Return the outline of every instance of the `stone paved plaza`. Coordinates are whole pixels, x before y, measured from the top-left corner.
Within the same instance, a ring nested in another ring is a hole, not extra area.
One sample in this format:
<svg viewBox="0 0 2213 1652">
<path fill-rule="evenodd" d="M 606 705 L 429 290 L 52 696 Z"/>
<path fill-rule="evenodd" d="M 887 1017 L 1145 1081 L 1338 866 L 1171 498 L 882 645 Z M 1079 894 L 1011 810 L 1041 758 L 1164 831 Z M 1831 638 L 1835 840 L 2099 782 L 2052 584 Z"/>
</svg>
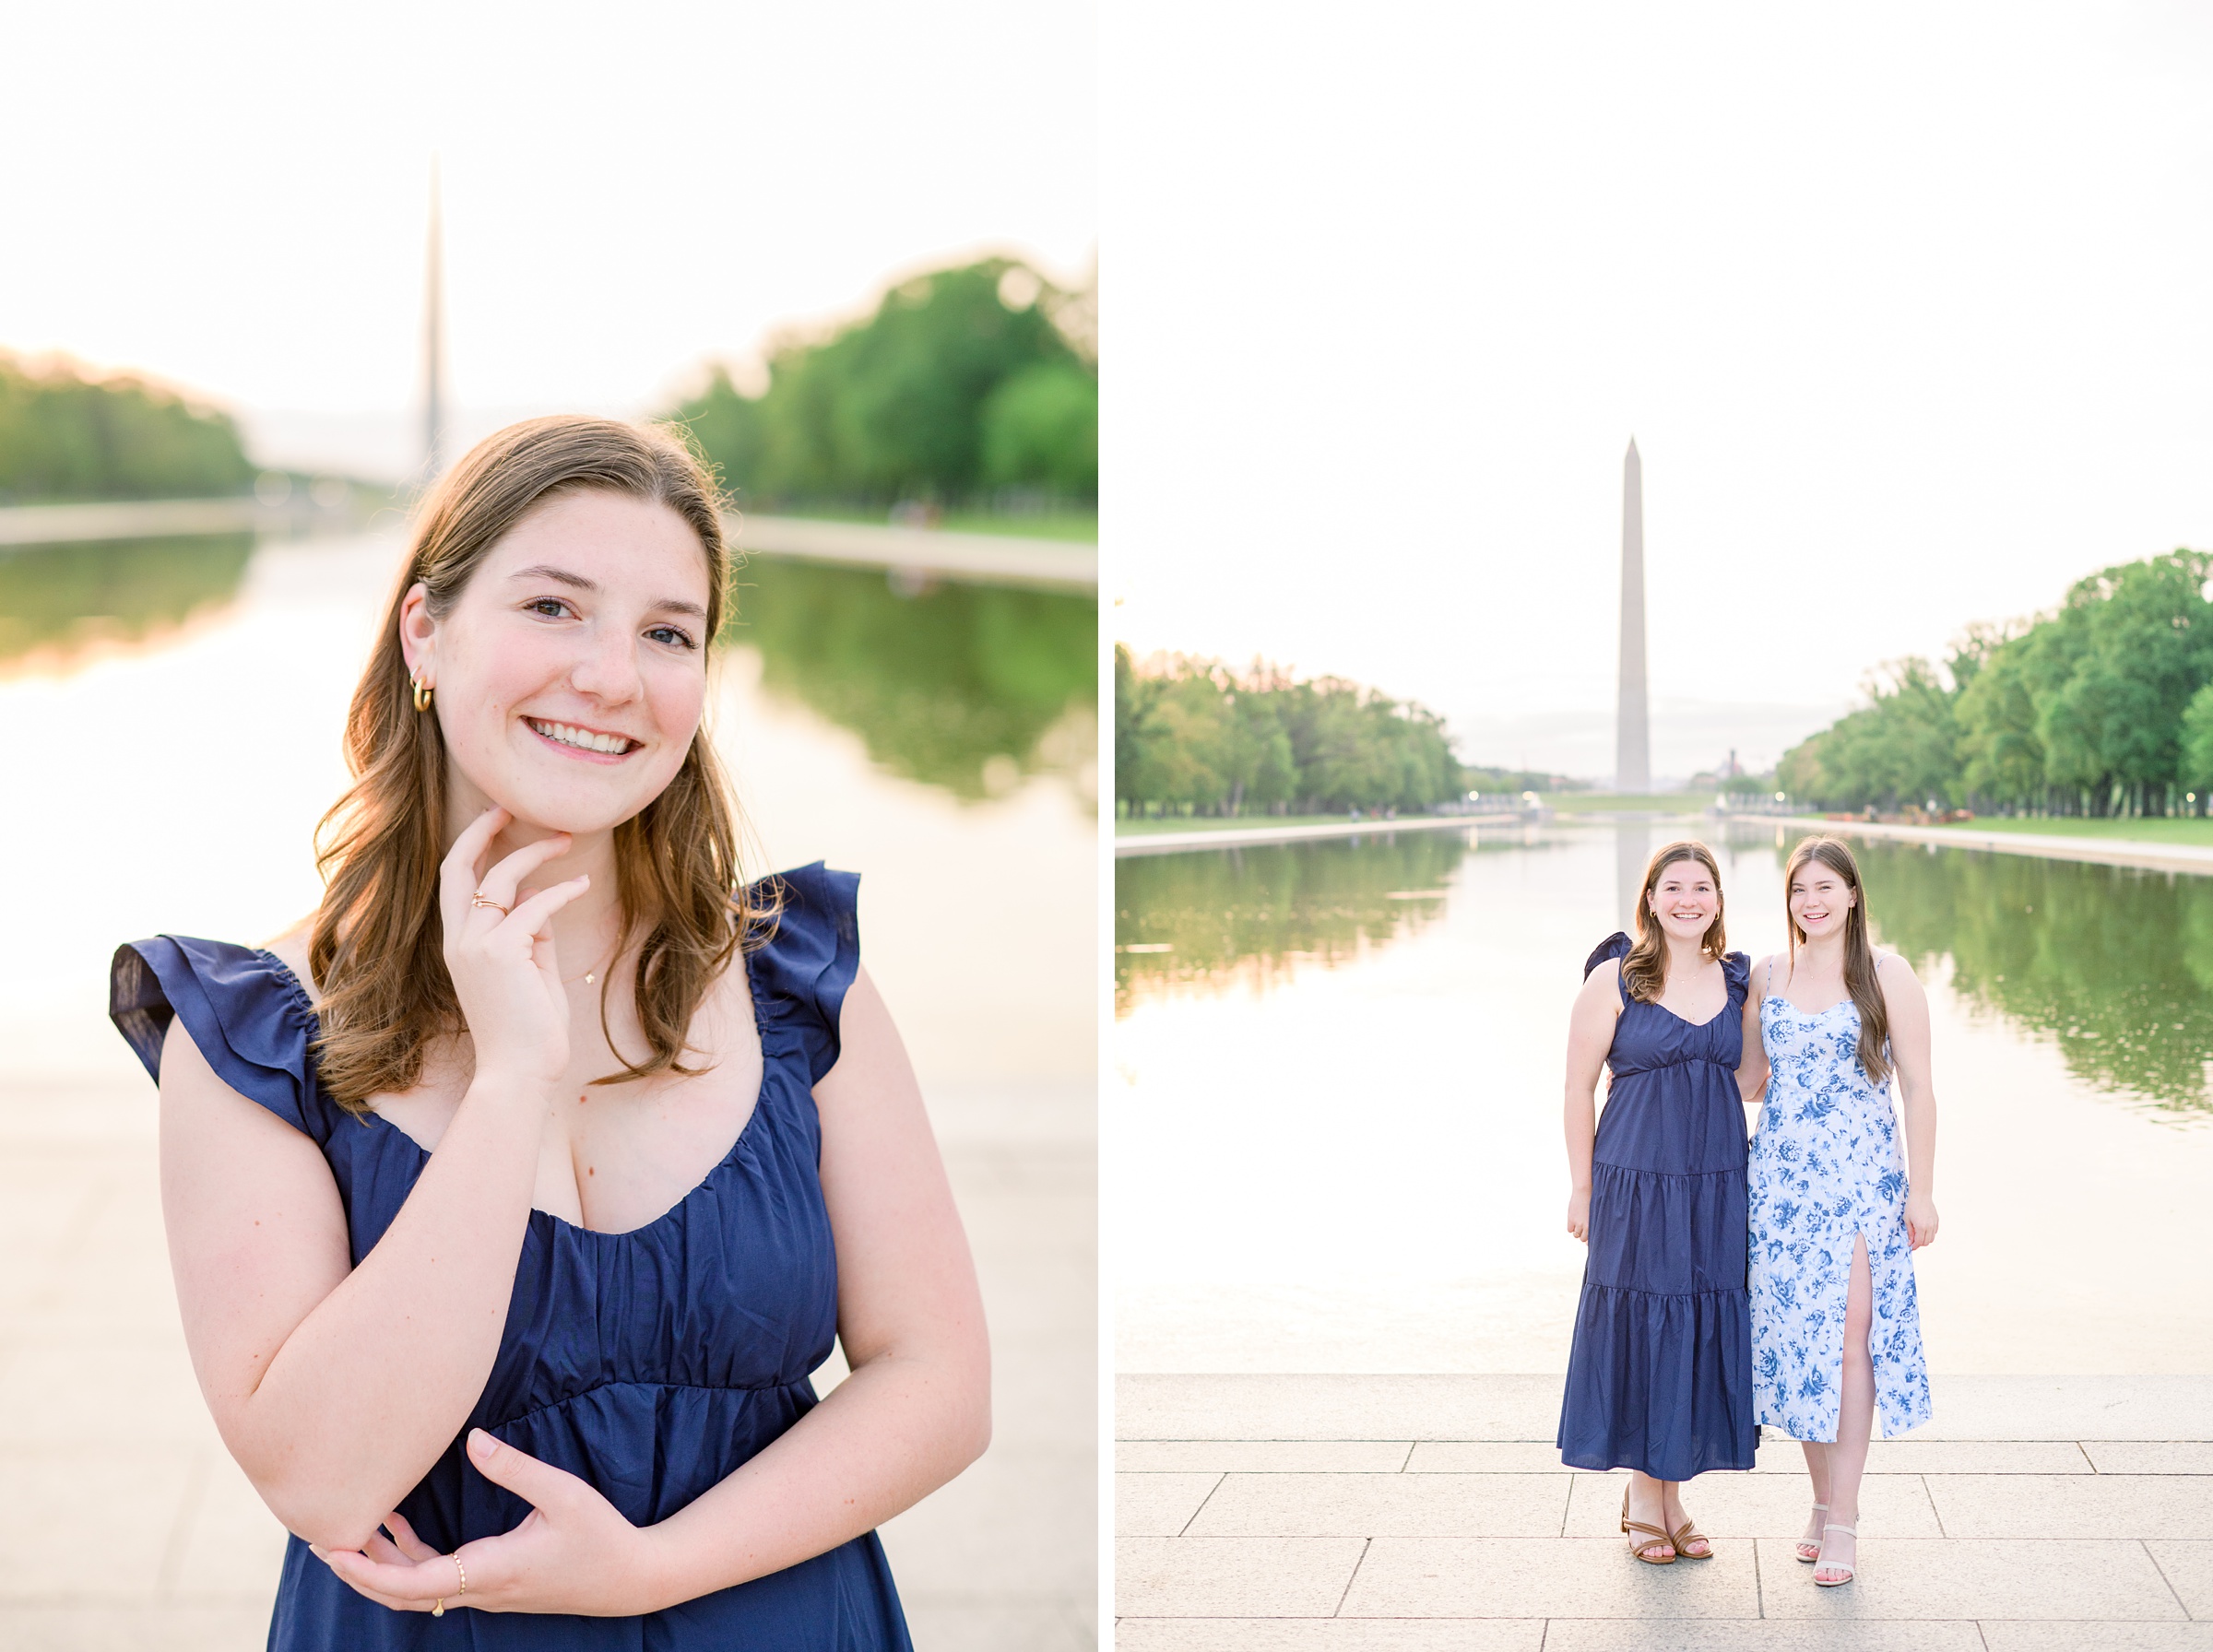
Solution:
<svg viewBox="0 0 2213 1652">
<path fill-rule="evenodd" d="M 1557 1376 L 1124 1375 L 1118 1381 L 1116 1640 L 1118 1652 L 2165 1652 L 2213 1648 L 2213 1377 L 1936 1377 L 1936 1421 L 1908 1438 L 1874 1445 L 1862 1499 L 1860 1576 L 1848 1587 L 1818 1590 L 1791 1552 L 1810 1502 L 1796 1445 L 1769 1439 L 1754 1471 L 1698 1480 L 1686 1503 L 1717 1550 L 1712 1561 L 1652 1568 L 1631 1560 L 1616 1529 L 1624 1476 L 1564 1470 L 1552 1443 L 1560 1390 Z"/>
<path fill-rule="evenodd" d="M 160 1216 L 152 1088 L 143 1079 L 12 1086 L 0 1098 L 0 1649 L 20 1652 L 249 1652 L 264 1646 L 283 1533 L 223 1450 L 198 1395 L 178 1325 Z M 1083 1652 L 1095 1645 L 1095 1157 L 1090 1085 L 1064 1082 L 932 1092 L 932 1110 L 979 1266 L 995 1345 L 995 1440 L 988 1454 L 958 1481 L 883 1530 L 920 1652 Z"/>
</svg>

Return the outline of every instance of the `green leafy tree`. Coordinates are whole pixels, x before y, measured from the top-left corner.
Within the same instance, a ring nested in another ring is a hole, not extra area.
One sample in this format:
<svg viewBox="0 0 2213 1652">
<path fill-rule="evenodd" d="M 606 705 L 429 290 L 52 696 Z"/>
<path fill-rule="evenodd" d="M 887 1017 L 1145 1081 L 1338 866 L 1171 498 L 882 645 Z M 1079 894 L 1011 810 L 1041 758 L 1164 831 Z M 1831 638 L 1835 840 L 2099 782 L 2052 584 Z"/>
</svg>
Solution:
<svg viewBox="0 0 2213 1652">
<path fill-rule="evenodd" d="M 675 411 L 744 502 L 888 503 L 903 501 L 960 502 L 994 487 L 1019 487 L 1086 497 L 1096 493 L 1096 369 L 1055 318 L 1066 296 L 1018 262 L 994 258 L 915 277 L 889 291 L 867 318 L 822 336 L 787 336 L 769 352 L 767 387 L 757 399 L 745 396 L 720 368 L 713 371 L 704 390 Z"/>
<path fill-rule="evenodd" d="M 982 408 L 983 480 L 994 486 L 1038 486 L 1071 499 L 1095 497 L 1097 491 L 1098 386 L 1095 377 L 1071 363 L 1047 361 L 1024 368 L 995 388 Z"/>
<path fill-rule="evenodd" d="M 2196 793 L 2198 812 L 2206 812 L 2209 797 L 2213 799 L 2213 681 L 2197 690 L 2185 708 L 2182 721 L 2181 755 L 2178 780 L 2186 790 Z"/>
<path fill-rule="evenodd" d="M 133 377 L 96 378 L 67 363 L 35 369 L 0 354 L 0 502 L 220 496 L 243 491 L 255 475 L 232 419 Z"/>
<path fill-rule="evenodd" d="M 2075 584 L 2057 610 L 2017 630 L 1971 627 L 1940 671 L 1920 660 L 1899 662 L 1870 689 L 1869 702 L 1788 753 L 1778 772 L 1783 788 L 1818 805 L 1856 808 L 1938 800 L 2083 813 L 2166 813 L 2207 773 L 2190 750 L 2188 711 L 2213 674 L 2213 605 L 2206 596 L 2213 554 L 2181 550 L 2106 569 Z"/>
<path fill-rule="evenodd" d="M 1241 813 L 1250 809 L 1318 811 L 1423 809 L 1462 796 L 1466 780 L 1441 716 L 1338 678 L 1298 682 L 1258 662 L 1242 678 L 1213 661 L 1175 657 L 1141 671 L 1117 648 L 1117 796 L 1130 808 Z"/>
</svg>

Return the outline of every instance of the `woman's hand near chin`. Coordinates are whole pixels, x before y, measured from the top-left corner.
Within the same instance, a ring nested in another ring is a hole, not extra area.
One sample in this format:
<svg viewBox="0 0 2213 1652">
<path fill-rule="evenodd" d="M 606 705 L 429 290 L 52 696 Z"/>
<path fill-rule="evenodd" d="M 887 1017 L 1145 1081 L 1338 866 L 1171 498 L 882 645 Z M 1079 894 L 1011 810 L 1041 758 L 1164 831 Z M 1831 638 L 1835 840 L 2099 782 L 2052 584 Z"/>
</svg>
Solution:
<svg viewBox="0 0 2213 1652">
<path fill-rule="evenodd" d="M 569 834 L 558 833 L 526 846 L 480 871 L 493 838 L 514 817 L 495 806 L 462 832 L 443 864 L 440 902 L 444 934 L 444 955 L 475 1051 L 476 1072 L 550 1089 L 560 1080 L 569 1062 L 569 1012 L 552 938 L 553 914 L 589 888 L 586 875 L 520 898 L 522 879 L 571 847 Z M 507 912 L 474 903 L 479 894 Z"/>
</svg>

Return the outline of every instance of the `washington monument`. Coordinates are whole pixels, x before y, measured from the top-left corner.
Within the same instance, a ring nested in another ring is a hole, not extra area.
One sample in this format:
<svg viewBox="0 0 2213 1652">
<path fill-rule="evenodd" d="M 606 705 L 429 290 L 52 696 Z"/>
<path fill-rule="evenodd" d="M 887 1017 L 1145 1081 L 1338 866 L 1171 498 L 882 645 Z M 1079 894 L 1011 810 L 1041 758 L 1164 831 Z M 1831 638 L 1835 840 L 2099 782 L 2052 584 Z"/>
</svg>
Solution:
<svg viewBox="0 0 2213 1652">
<path fill-rule="evenodd" d="M 423 407 L 423 486 L 435 482 L 444 469 L 446 415 L 444 407 L 444 332 L 443 317 L 442 220 L 438 171 L 434 159 L 432 171 L 423 341 L 424 403 Z"/>
<path fill-rule="evenodd" d="M 1647 683 L 1640 458 L 1633 438 L 1625 455 L 1624 475 L 1615 787 L 1619 793 L 1644 794 L 1651 788 L 1650 739 Z"/>
</svg>

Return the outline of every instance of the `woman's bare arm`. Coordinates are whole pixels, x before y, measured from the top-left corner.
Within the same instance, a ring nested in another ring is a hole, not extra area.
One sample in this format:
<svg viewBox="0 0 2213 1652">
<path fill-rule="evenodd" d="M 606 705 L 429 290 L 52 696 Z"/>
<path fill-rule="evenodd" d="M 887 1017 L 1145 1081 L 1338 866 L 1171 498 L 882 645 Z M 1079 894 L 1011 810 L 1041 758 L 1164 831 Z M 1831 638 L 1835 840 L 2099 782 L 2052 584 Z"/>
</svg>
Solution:
<svg viewBox="0 0 2213 1652">
<path fill-rule="evenodd" d="M 1934 1242 L 1939 1222 L 1934 1198 L 1936 1116 L 1931 1066 L 1931 1021 L 1924 989 L 1903 957 L 1888 953 L 1881 958 L 1877 975 L 1889 1024 L 1889 1042 L 1903 1110 L 1908 1165 L 1908 1194 L 1905 1215 L 1911 1245 L 1917 1248 Z"/>
<path fill-rule="evenodd" d="M 161 1179 L 172 1267 L 195 1369 L 224 1443 L 287 1528 L 325 1547 L 357 1548 L 449 1446 L 481 1392 L 499 1347 L 527 1218 L 551 1081 L 539 1068 L 566 1057 L 565 997 L 543 985 L 551 948 L 538 933 L 578 886 L 565 883 L 515 904 L 514 884 L 566 844 L 557 837 L 519 852 L 485 875 L 482 887 L 515 911 L 503 920 L 481 911 L 473 934 L 456 920 L 478 884 L 474 862 L 506 817 L 495 810 L 462 837 L 448 866 L 448 954 L 472 1027 L 479 1027 L 477 1076 L 405 1204 L 361 1267 L 351 1268 L 345 1216 L 328 1167 L 314 1141 L 223 1083 L 179 1021 L 167 1033 L 161 1065 Z"/>
<path fill-rule="evenodd" d="M 1566 1062 L 1564 1131 L 1572 1187 L 1566 1227 L 1576 1238 L 1587 1241 L 1596 1114 L 1595 1090 L 1610 1047 L 1620 1009 L 1619 961 L 1608 960 L 1591 971 L 1572 1007 Z"/>
<path fill-rule="evenodd" d="M 1742 1103 L 1754 1106 L 1761 1101 L 1770 1070 L 1765 1049 L 1759 1006 L 1771 974 L 1772 958 L 1755 963 L 1750 975 L 1744 1011 L 1742 1054 L 1735 1074 Z"/>
</svg>

